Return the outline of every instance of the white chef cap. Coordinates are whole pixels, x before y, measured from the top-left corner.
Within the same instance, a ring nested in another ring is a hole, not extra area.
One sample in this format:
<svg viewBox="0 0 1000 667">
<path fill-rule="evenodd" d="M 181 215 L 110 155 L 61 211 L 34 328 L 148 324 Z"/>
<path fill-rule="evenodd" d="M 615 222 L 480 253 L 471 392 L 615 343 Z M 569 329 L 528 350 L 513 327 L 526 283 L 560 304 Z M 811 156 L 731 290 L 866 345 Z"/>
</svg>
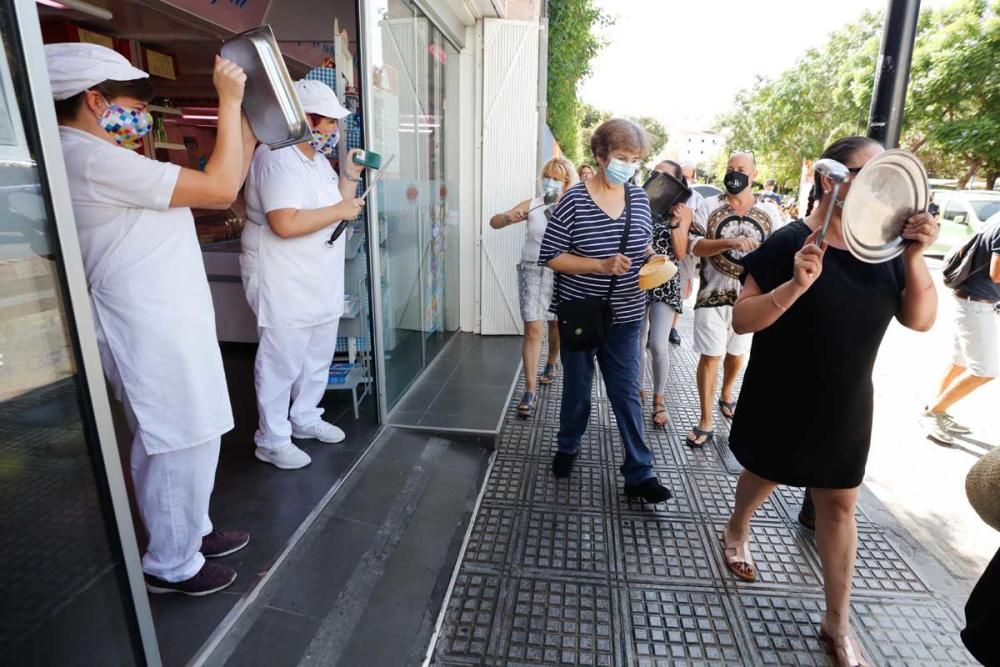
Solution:
<svg viewBox="0 0 1000 667">
<path fill-rule="evenodd" d="M 46 60 L 54 99 L 58 101 L 67 99 L 87 90 L 107 80 L 118 81 L 130 81 L 150 77 L 147 73 L 131 65 L 127 59 L 116 51 L 100 45 L 85 43 L 60 43 L 45 45 Z"/>
<path fill-rule="evenodd" d="M 294 87 L 304 112 L 339 120 L 349 116 L 350 112 L 341 105 L 335 93 L 329 86 L 322 82 L 314 80 L 302 80 L 295 82 Z"/>
</svg>

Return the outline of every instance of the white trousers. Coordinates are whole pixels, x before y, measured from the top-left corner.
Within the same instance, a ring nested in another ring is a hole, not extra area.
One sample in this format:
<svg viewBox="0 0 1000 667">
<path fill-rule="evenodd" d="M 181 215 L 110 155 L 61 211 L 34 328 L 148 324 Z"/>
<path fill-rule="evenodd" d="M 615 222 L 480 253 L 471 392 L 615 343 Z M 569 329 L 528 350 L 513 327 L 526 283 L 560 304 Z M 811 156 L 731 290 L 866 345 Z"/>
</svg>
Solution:
<svg viewBox="0 0 1000 667">
<path fill-rule="evenodd" d="M 328 385 L 329 369 L 335 352 L 339 319 L 311 327 L 291 328 L 259 327 L 260 341 L 255 363 L 255 383 L 259 416 L 259 428 L 255 435 L 256 446 L 268 449 L 275 449 L 291 444 L 292 428 L 304 428 L 320 420 L 323 412 L 319 406 Z"/>
<path fill-rule="evenodd" d="M 131 449 L 131 469 L 140 514 L 149 534 L 149 544 L 142 560 L 143 571 L 148 574 L 170 582 L 183 581 L 197 574 L 206 562 L 200 551 L 202 537 L 212 532 L 213 527 L 209 517 L 209 507 L 219 455 L 221 438 L 217 437 L 199 445 L 175 451 L 149 455 L 137 435 Z"/>
</svg>

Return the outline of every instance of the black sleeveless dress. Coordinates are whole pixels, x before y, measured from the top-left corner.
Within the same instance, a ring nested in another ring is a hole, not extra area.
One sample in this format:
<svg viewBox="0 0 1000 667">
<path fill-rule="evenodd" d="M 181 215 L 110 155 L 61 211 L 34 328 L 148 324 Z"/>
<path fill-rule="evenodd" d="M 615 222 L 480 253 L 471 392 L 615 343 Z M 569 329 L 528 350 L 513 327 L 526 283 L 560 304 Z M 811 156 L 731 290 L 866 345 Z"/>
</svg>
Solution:
<svg viewBox="0 0 1000 667">
<path fill-rule="evenodd" d="M 879 264 L 868 264 L 854 258 L 849 252 L 828 246 L 824 259 L 823 272 L 813 286 L 771 326 L 755 334 L 730 436 L 730 446 L 737 459 L 747 469 L 761 477 L 781 484 L 822 488 L 854 488 L 863 481 L 870 443 L 873 407 L 872 369 L 885 331 L 900 307 L 905 278 L 902 257 Z M 755 251 L 744 257 L 745 275 L 752 276 L 764 294 L 792 278 L 794 257 L 812 230 L 799 219 L 778 230 Z"/>
</svg>

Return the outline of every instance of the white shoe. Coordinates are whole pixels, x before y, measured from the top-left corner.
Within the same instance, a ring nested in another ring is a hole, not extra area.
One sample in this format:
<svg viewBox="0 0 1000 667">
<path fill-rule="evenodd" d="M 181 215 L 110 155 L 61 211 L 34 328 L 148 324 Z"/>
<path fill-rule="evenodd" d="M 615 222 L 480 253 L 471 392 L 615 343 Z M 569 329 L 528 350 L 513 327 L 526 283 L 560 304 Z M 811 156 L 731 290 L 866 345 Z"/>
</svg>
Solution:
<svg viewBox="0 0 1000 667">
<path fill-rule="evenodd" d="M 280 469 L 287 470 L 291 470 L 303 468 L 307 466 L 311 463 L 311 457 L 306 453 L 292 444 L 289 444 L 276 449 L 272 449 L 261 447 L 257 447 L 255 451 L 256 458 L 264 462 L 269 463 Z"/>
<path fill-rule="evenodd" d="M 325 443 L 339 443 L 347 439 L 345 434 L 339 427 L 324 421 L 320 420 L 305 427 L 299 428 L 293 427 L 292 437 L 299 439 L 315 439 Z"/>
<path fill-rule="evenodd" d="M 953 445 L 954 439 L 948 428 L 948 422 L 944 413 L 934 413 L 926 410 L 921 413 L 920 421 L 927 435 L 927 437 L 938 444 L 949 446 Z"/>
</svg>

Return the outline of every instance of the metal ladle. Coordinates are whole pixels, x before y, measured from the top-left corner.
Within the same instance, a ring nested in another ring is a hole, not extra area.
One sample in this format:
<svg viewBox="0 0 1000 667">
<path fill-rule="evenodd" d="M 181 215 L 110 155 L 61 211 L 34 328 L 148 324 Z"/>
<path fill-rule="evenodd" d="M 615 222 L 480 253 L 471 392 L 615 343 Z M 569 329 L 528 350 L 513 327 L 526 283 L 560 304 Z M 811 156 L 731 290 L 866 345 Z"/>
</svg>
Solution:
<svg viewBox="0 0 1000 667">
<path fill-rule="evenodd" d="M 837 195 L 841 184 L 845 182 L 849 179 L 850 173 L 849 169 L 841 163 L 831 159 L 827 158 L 818 160 L 814 165 L 814 170 L 821 175 L 825 176 L 834 182 L 832 193 L 832 201 L 826 211 L 821 229 L 817 239 L 817 246 L 822 247 L 837 199 Z"/>
</svg>

